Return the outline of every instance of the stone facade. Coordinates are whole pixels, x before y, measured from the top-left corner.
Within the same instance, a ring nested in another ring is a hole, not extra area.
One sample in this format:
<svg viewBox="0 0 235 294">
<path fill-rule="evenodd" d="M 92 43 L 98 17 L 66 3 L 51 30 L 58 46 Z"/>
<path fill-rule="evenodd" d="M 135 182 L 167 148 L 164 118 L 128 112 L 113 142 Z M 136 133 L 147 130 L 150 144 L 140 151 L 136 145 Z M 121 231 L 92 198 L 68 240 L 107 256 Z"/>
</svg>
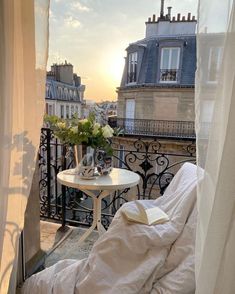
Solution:
<svg viewBox="0 0 235 294">
<path fill-rule="evenodd" d="M 118 93 L 118 117 L 125 118 L 126 110 L 126 99 L 135 99 L 135 118 L 138 119 L 161 120 L 171 120 L 194 121 L 195 116 L 194 105 L 194 88 L 178 88 L 170 89 L 166 88 L 142 87 L 137 88 L 127 89 L 120 89 Z"/>
</svg>

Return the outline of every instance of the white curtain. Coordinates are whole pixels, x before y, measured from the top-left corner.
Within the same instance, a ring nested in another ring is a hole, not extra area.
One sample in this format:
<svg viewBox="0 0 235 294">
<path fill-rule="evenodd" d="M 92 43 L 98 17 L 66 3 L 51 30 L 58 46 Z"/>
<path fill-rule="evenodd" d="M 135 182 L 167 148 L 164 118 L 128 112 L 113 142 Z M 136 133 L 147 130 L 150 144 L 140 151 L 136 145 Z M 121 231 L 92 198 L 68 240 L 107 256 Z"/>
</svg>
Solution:
<svg viewBox="0 0 235 294">
<path fill-rule="evenodd" d="M 197 40 L 198 59 L 196 87 L 196 121 L 198 164 L 205 169 L 204 177 L 198 188 L 198 209 L 199 213 L 196 246 L 196 294 L 235 294 L 235 288 L 235 8 L 233 0 L 199 0 L 199 16 Z"/>
<path fill-rule="evenodd" d="M 0 0 L 0 293 L 2 294 L 15 292 L 17 261 L 17 255 L 19 236 L 24 224 L 24 214 L 32 180 L 39 141 L 44 110 L 45 84 L 45 72 L 47 59 L 48 33 L 49 0 Z M 11 285 L 8 284 L 11 277 Z"/>
</svg>

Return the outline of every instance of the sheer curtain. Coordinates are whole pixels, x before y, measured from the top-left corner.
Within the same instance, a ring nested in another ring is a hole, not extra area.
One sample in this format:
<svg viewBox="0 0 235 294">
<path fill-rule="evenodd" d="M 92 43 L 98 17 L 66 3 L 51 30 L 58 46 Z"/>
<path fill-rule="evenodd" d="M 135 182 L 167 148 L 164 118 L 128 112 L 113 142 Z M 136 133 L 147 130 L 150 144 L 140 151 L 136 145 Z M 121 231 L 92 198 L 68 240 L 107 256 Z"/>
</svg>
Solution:
<svg viewBox="0 0 235 294">
<path fill-rule="evenodd" d="M 47 57 L 48 33 L 49 0 L 0 0 L 0 293 L 15 293 L 17 252 L 19 235 L 23 227 L 25 209 L 33 175 L 40 135 L 40 127 L 42 123 L 44 109 L 45 85 L 45 74 Z M 11 276 L 11 284 L 9 288 L 9 280 Z"/>
<path fill-rule="evenodd" d="M 198 209 L 199 213 L 196 246 L 196 294 L 235 294 L 235 252 L 234 248 L 235 242 L 235 11 L 234 0 L 199 0 L 199 16 L 197 42 L 198 52 L 198 65 L 196 87 L 196 121 L 198 164 L 205 169 L 204 177 L 198 188 Z"/>
</svg>

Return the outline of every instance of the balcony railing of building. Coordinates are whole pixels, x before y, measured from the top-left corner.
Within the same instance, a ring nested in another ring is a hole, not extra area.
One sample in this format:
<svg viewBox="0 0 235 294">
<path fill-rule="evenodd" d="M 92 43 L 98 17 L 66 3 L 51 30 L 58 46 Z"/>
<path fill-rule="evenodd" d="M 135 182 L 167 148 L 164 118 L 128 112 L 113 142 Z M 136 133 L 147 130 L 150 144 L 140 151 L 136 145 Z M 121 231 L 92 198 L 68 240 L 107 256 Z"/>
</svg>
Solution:
<svg viewBox="0 0 235 294">
<path fill-rule="evenodd" d="M 184 162 L 195 162 L 195 140 L 179 142 L 168 138 L 169 144 L 166 143 L 166 139 L 162 142 L 154 138 L 146 140 L 142 138 L 135 138 L 128 146 L 124 147 L 116 142 L 113 143 L 114 148 L 113 161 L 115 167 L 124 168 L 138 173 L 142 179 L 135 192 L 127 190 L 122 191 L 117 191 L 109 197 L 102 200 L 102 224 L 107 228 L 111 221 L 113 216 L 121 205 L 135 196 L 139 199 L 151 199 L 162 195 L 164 191 L 178 170 Z M 62 223 L 62 225 L 68 224 L 77 226 L 82 225 L 91 225 L 93 216 L 91 206 L 91 199 L 85 194 L 78 190 L 62 186 L 57 181 L 57 175 L 60 170 L 74 167 L 74 156 L 72 147 L 67 148 L 61 145 L 59 141 L 54 137 L 53 132 L 49 129 L 43 128 L 41 134 L 41 140 L 39 152 L 39 171 L 40 177 L 39 181 L 40 191 L 40 208 L 41 218 L 45 219 L 49 219 Z"/>
<path fill-rule="evenodd" d="M 136 83 L 137 79 L 137 75 L 135 70 L 134 72 L 129 72 L 128 75 L 127 82 L 130 83 Z"/>
<path fill-rule="evenodd" d="M 177 82 L 178 80 L 179 70 L 175 69 L 161 69 L 160 72 L 160 81 L 163 82 Z"/>
<path fill-rule="evenodd" d="M 129 135 L 135 135 L 163 137 L 172 138 L 195 139 L 196 135 L 195 134 L 195 126 L 194 122 L 190 121 L 179 121 L 157 120 L 137 119 L 117 118 L 117 121 L 111 120 L 110 122 L 111 126 L 118 126 L 124 130 L 124 134 Z"/>
</svg>

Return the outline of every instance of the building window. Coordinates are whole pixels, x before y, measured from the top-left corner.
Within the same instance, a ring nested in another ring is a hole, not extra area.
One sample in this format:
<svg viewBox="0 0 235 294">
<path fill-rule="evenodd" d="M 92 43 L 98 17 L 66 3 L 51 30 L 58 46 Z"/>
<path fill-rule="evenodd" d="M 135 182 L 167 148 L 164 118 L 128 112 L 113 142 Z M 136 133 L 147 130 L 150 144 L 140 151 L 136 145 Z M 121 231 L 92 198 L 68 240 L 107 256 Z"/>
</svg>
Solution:
<svg viewBox="0 0 235 294">
<path fill-rule="evenodd" d="M 60 108 L 60 114 L 61 118 L 64 118 L 64 105 L 61 105 Z"/>
<path fill-rule="evenodd" d="M 49 104 L 48 107 L 48 115 L 53 115 L 54 113 L 53 109 L 53 105 Z"/>
<path fill-rule="evenodd" d="M 66 100 L 68 100 L 68 89 L 66 88 L 64 88 L 64 95 Z"/>
<path fill-rule="evenodd" d="M 128 56 L 128 75 L 127 82 L 130 83 L 136 83 L 137 79 L 137 52 L 133 52 L 135 53 L 130 53 Z"/>
<path fill-rule="evenodd" d="M 68 120 L 69 116 L 69 105 L 66 105 L 66 117 Z"/>
<path fill-rule="evenodd" d="M 72 104 L 71 109 L 71 118 L 74 114 L 74 106 Z"/>
<path fill-rule="evenodd" d="M 134 131 L 134 127 L 135 109 L 135 99 L 126 99 L 126 105 L 125 122 L 125 131 L 131 133 Z"/>
<path fill-rule="evenodd" d="M 174 83 L 178 81 L 179 71 L 180 52 L 180 48 L 176 47 L 169 47 L 165 48 L 162 48 L 161 53 L 160 75 L 160 82 L 170 83 Z"/>
<path fill-rule="evenodd" d="M 50 87 L 47 83 L 46 88 L 46 98 L 50 98 Z"/>
<path fill-rule="evenodd" d="M 222 57 L 222 48 L 220 47 L 211 47 L 210 50 L 208 66 L 208 82 L 216 83 L 218 79 L 219 70 L 221 65 Z"/>
</svg>

